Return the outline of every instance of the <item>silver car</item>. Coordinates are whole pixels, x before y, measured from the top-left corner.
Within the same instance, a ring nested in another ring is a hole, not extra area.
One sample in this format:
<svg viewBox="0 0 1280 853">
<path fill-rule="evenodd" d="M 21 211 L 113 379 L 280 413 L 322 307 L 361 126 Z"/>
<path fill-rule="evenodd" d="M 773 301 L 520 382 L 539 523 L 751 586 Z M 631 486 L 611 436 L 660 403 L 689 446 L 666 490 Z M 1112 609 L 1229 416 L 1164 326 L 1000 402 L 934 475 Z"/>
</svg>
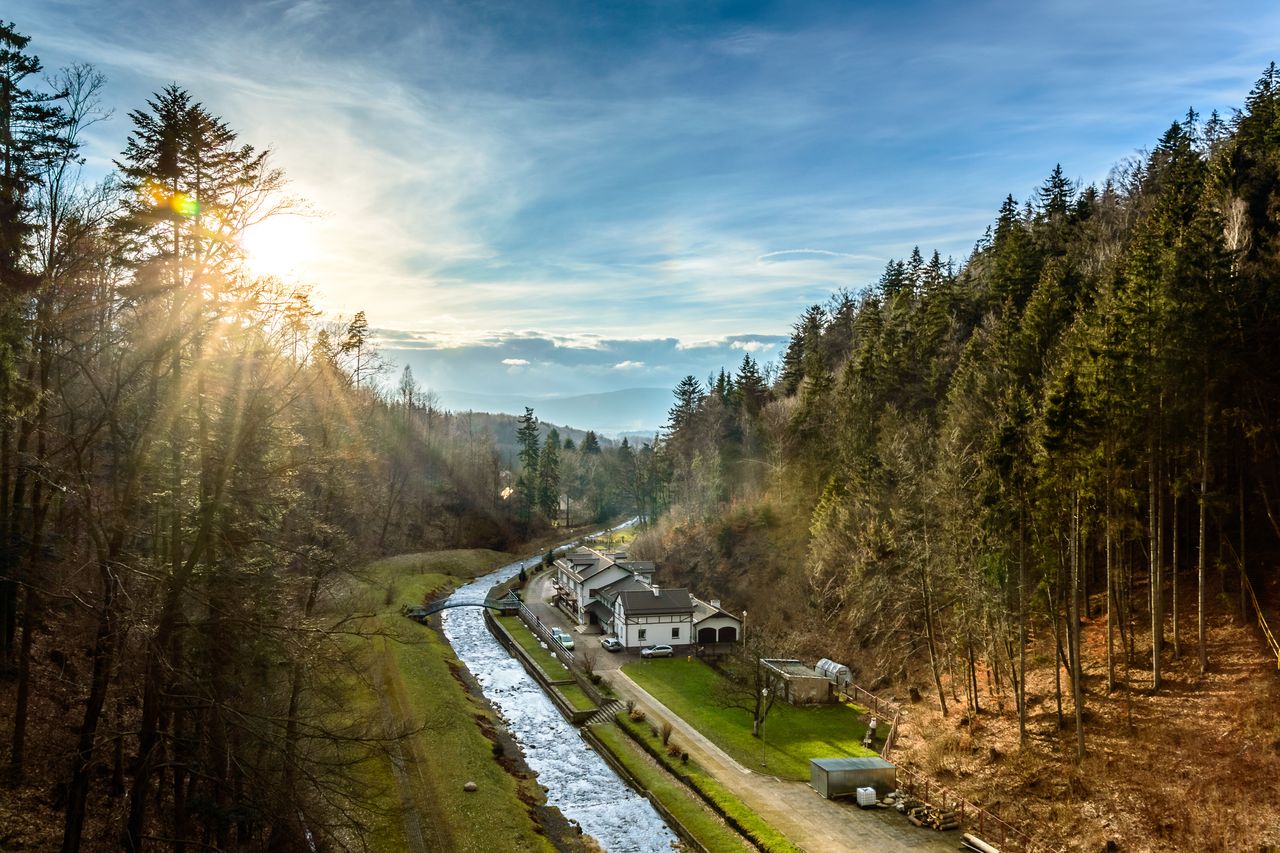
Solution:
<svg viewBox="0 0 1280 853">
<path fill-rule="evenodd" d="M 642 658 L 673 657 L 673 648 L 669 645 L 657 645 L 645 648 L 641 650 L 641 654 Z"/>
</svg>

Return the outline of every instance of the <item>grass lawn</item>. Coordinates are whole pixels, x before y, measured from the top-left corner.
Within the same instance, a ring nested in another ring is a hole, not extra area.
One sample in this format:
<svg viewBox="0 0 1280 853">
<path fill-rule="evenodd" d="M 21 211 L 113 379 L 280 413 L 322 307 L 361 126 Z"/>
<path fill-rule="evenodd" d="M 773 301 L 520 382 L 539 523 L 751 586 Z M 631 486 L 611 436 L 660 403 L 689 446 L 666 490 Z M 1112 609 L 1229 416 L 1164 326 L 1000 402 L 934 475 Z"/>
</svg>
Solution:
<svg viewBox="0 0 1280 853">
<path fill-rule="evenodd" d="M 593 732 L 641 785 L 661 802 L 710 853 L 742 853 L 754 849 L 742 839 L 740 835 L 709 810 L 696 794 L 684 784 L 654 765 L 635 742 L 617 726 L 609 724 L 592 727 Z"/>
<path fill-rule="evenodd" d="M 366 572 L 366 581 L 351 590 L 349 606 L 357 613 L 367 607 L 372 614 L 363 619 L 365 630 L 382 630 L 386 636 L 352 639 L 360 668 L 349 678 L 350 708 L 375 721 L 390 716 L 393 726 L 402 726 L 413 733 L 400 742 L 409 800 L 402 803 L 401 785 L 388 758 L 383 755 L 360 766 L 358 777 L 382 804 L 382 813 L 373 817 L 369 840 L 370 850 L 409 851 L 401 811 L 402 804 L 417 812 L 427 848 L 469 851 L 512 849 L 552 851 L 550 840 L 540 834 L 525 803 L 542 799 L 534 780 L 517 780 L 494 759 L 493 745 L 480 728 L 493 722 L 487 711 L 468 694 L 449 669 L 455 659 L 451 648 L 433 631 L 399 615 L 399 606 L 457 586 L 462 582 L 512 561 L 511 555 L 490 551 L 450 551 L 395 557 L 372 564 Z M 478 792 L 464 793 L 462 785 L 475 780 Z"/>
<path fill-rule="evenodd" d="M 765 853 L 803 853 L 781 833 L 761 818 L 735 795 L 722 786 L 714 777 L 693 761 L 682 762 L 666 754 L 659 735 L 653 732 L 650 721 L 637 722 L 630 720 L 627 714 L 623 713 L 616 716 L 618 726 L 630 733 L 631 738 L 647 745 L 651 755 L 675 775 L 687 780 L 724 813 L 735 821 Z"/>
<path fill-rule="evenodd" d="M 517 643 L 528 652 L 535 662 L 552 681 L 572 678 L 567 669 L 554 654 L 544 647 L 541 642 L 518 616 L 497 616 L 498 620 Z"/>
<path fill-rule="evenodd" d="M 559 685 L 555 687 L 564 697 L 575 711 L 580 711 L 593 710 L 598 707 L 595 702 L 591 700 L 583 689 L 576 684 L 568 684 L 564 685 Z"/>
<path fill-rule="evenodd" d="M 703 662 L 678 659 L 660 659 L 632 663 L 622 667 L 625 673 L 658 700 L 745 766 L 758 768 L 764 758 L 768 772 L 783 778 L 805 781 L 809 779 L 809 758 L 877 755 L 874 751 L 863 749 L 860 744 L 865 732 L 865 720 L 858 710 L 842 704 L 796 707 L 777 701 L 766 719 L 764 740 L 751 736 L 751 715 L 740 709 L 723 707 L 717 701 L 723 678 Z"/>
</svg>

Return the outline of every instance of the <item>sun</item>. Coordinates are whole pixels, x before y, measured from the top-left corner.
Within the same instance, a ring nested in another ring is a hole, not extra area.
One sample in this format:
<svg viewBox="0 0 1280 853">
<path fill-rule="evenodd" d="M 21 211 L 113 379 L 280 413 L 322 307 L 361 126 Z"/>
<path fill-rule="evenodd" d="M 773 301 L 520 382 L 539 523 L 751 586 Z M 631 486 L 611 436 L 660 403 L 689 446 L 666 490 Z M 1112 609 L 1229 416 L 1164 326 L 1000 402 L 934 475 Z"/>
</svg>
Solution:
<svg viewBox="0 0 1280 853">
<path fill-rule="evenodd" d="M 298 274 L 311 258 L 313 254 L 312 237 L 307 219 L 299 215 L 282 214 L 273 216 L 242 231 L 238 240 L 245 256 L 245 264 L 251 272 L 257 275 L 289 276 Z"/>
</svg>

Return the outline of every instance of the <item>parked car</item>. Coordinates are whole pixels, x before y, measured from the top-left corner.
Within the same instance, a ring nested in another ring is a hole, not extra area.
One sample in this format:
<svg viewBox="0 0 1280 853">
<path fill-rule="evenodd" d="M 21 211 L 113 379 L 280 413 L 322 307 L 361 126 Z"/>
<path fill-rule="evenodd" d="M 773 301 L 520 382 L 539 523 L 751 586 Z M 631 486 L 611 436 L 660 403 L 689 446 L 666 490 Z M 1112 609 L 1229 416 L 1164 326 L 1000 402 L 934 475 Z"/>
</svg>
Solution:
<svg viewBox="0 0 1280 853">
<path fill-rule="evenodd" d="M 641 658 L 669 657 L 673 657 L 673 648 L 669 645 L 662 644 L 641 649 Z"/>
<path fill-rule="evenodd" d="M 607 651 L 612 652 L 619 652 L 623 647 L 622 643 L 615 637 L 604 637 L 600 642 L 601 647 Z"/>
<path fill-rule="evenodd" d="M 574 642 L 571 636 L 568 632 L 561 631 L 557 629 L 553 629 L 553 635 L 559 644 L 566 649 L 570 650 L 574 650 Z"/>
</svg>

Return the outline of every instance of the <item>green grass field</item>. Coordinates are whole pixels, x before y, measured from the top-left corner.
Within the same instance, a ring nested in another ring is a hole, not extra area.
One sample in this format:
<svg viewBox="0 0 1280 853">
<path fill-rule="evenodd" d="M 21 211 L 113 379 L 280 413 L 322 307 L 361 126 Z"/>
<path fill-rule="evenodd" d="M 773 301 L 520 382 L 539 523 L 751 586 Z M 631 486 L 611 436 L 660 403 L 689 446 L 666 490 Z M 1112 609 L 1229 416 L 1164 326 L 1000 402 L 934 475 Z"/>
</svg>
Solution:
<svg viewBox="0 0 1280 853">
<path fill-rule="evenodd" d="M 534 780 L 517 780 L 494 759 L 493 745 L 480 728 L 493 722 L 486 710 L 469 696 L 450 670 L 454 652 L 435 632 L 398 614 L 401 604 L 418 602 L 511 561 L 509 554 L 472 550 L 398 556 L 372 564 L 350 594 L 353 609 L 373 612 L 362 620 L 367 631 L 380 630 L 383 635 L 352 639 L 359 669 L 349 678 L 350 708 L 377 721 L 390 715 L 394 726 L 402 726 L 413 732 L 399 743 L 405 763 L 409 807 L 418 814 L 427 848 L 482 852 L 510 849 L 552 851 L 551 841 L 539 833 L 525 802 L 540 801 L 541 794 Z M 401 784 L 388 757 L 380 756 L 363 764 L 356 775 L 384 805 L 371 818 L 368 849 L 392 851 L 411 850 L 405 836 Z M 479 791 L 467 794 L 462 785 L 475 780 Z"/>
<path fill-rule="evenodd" d="M 635 722 L 624 713 L 617 716 L 617 725 L 628 732 L 633 740 L 647 745 L 651 754 L 674 774 L 686 779 L 722 812 L 732 818 L 765 853 L 802 853 L 785 836 L 764 820 L 694 761 L 684 762 L 666 754 L 659 735 L 655 734 L 651 725 L 653 721 Z"/>
<path fill-rule="evenodd" d="M 776 701 L 766 720 L 763 739 L 751 736 L 751 715 L 740 709 L 725 707 L 717 698 L 722 692 L 722 676 L 702 662 L 677 659 L 661 659 L 627 664 L 622 671 L 658 700 L 745 766 L 760 769 L 762 761 L 768 773 L 784 778 L 805 781 L 809 779 L 809 758 L 877 755 L 860 746 L 867 725 L 857 709 L 843 704 L 797 707 Z"/>
<path fill-rule="evenodd" d="M 567 668 L 555 655 L 545 648 L 525 623 L 517 616 L 497 616 L 497 620 L 501 623 L 511 637 L 523 648 L 550 679 L 554 681 L 572 678 Z"/>
<path fill-rule="evenodd" d="M 615 725 L 608 724 L 592 727 L 592 731 L 635 779 L 661 802 L 710 853 L 740 853 L 754 849 L 735 831 L 714 814 L 689 787 L 654 765 L 632 738 Z"/>
</svg>

